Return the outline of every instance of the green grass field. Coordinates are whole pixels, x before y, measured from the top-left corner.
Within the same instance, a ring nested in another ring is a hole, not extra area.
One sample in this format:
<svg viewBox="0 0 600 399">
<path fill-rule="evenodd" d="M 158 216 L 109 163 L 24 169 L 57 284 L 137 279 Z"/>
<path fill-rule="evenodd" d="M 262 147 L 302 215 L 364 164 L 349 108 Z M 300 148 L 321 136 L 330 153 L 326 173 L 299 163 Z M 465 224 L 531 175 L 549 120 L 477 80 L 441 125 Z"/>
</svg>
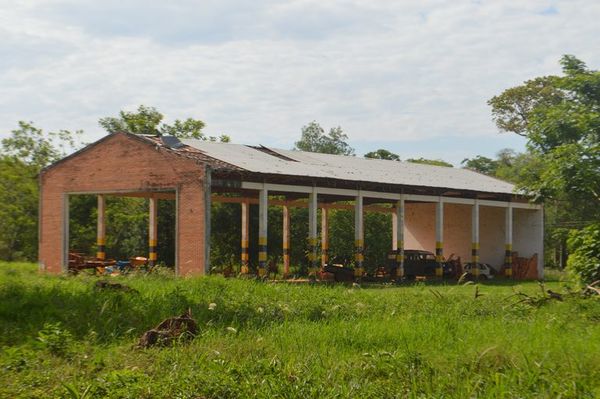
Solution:
<svg viewBox="0 0 600 399">
<path fill-rule="evenodd" d="M 565 282 L 547 282 L 545 287 L 567 295 L 563 301 L 543 299 L 538 283 L 418 284 L 398 287 L 300 286 L 215 277 L 178 280 L 168 275 L 131 276 L 112 279 L 136 289 L 139 293 L 102 291 L 95 289 L 96 276 L 51 276 L 38 274 L 34 264 L 0 264 L 0 397 L 195 398 L 279 397 L 290 398 L 393 398 L 519 398 L 523 397 L 572 398 L 600 398 L 600 299 L 569 295 Z M 138 349 L 134 347 L 140 335 L 167 317 L 183 313 L 189 307 L 202 330 L 193 341 L 166 348 Z M 529 300 L 519 303 L 519 292 L 531 295 Z"/>
</svg>

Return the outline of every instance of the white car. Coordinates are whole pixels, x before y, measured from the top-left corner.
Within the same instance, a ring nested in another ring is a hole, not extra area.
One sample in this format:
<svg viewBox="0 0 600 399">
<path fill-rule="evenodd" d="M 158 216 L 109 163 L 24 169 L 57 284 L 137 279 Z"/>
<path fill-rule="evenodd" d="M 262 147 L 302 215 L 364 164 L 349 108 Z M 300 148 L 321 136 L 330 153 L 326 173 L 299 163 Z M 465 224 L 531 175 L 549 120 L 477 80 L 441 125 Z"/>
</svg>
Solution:
<svg viewBox="0 0 600 399">
<path fill-rule="evenodd" d="M 477 263 L 477 265 L 479 269 L 479 277 L 483 279 L 491 279 L 493 278 L 496 271 L 492 266 L 486 263 Z M 463 268 L 464 268 L 464 272 L 471 276 L 473 275 L 472 271 L 473 267 L 473 263 L 466 263 Z"/>
</svg>

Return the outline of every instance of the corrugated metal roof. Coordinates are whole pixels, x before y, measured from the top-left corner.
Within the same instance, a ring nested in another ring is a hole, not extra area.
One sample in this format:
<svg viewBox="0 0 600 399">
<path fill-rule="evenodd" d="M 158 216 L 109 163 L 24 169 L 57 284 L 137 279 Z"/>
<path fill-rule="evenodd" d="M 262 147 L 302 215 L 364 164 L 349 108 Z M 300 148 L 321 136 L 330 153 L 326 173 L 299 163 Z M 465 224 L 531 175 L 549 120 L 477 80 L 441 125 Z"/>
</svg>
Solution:
<svg viewBox="0 0 600 399">
<path fill-rule="evenodd" d="M 413 186 L 431 187 L 494 193 L 514 194 L 514 185 L 470 170 L 403 162 L 297 151 L 268 148 L 267 149 L 283 156 L 279 157 L 253 147 L 237 144 L 209 142 L 184 138 L 183 143 L 204 152 L 209 156 L 251 172 L 260 173 L 335 179 L 351 181 Z M 284 159 L 283 157 L 292 158 L 294 161 Z"/>
</svg>

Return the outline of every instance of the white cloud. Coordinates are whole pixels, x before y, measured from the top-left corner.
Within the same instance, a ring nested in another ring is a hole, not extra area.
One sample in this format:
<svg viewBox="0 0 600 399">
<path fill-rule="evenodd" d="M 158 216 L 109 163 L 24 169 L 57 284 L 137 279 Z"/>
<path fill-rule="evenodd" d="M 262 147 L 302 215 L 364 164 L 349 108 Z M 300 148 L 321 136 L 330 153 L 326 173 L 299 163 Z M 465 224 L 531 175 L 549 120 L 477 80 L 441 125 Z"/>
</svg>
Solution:
<svg viewBox="0 0 600 399">
<path fill-rule="evenodd" d="M 329 1 L 249 2 L 222 1 L 162 3 L 107 1 L 52 1 L 0 3 L 0 136 L 6 136 L 19 119 L 34 120 L 38 126 L 49 129 L 86 129 L 88 142 L 102 135 L 97 119 L 142 104 L 155 106 L 171 119 L 192 116 L 205 120 L 208 134 L 229 133 L 237 142 L 264 143 L 290 148 L 301 126 L 315 118 L 327 127 L 340 124 L 360 148 L 373 141 L 393 148 L 403 142 L 430 139 L 482 140 L 482 150 L 498 136 L 485 101 L 504 89 L 538 75 L 560 72 L 557 61 L 563 53 L 573 53 L 595 68 L 600 67 L 597 39 L 600 35 L 600 4 L 583 1 L 427 1 L 413 2 Z"/>
</svg>

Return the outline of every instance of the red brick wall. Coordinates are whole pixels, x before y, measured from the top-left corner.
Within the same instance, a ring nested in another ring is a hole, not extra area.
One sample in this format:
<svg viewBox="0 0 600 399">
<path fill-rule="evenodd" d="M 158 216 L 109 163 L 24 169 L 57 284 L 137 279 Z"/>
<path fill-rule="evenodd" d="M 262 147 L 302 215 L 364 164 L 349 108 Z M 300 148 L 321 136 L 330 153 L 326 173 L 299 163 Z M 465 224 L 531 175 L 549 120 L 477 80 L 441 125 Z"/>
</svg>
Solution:
<svg viewBox="0 0 600 399">
<path fill-rule="evenodd" d="M 63 270 L 63 241 L 65 193 L 131 191 L 178 190 L 178 245 L 177 249 L 178 271 L 179 275 L 203 274 L 205 269 L 205 242 L 204 238 L 205 200 L 204 195 L 205 167 L 194 160 L 182 157 L 125 134 L 114 134 L 103 141 L 43 172 L 40 177 L 40 227 L 39 260 L 43 268 L 50 272 L 59 272 Z"/>
</svg>

